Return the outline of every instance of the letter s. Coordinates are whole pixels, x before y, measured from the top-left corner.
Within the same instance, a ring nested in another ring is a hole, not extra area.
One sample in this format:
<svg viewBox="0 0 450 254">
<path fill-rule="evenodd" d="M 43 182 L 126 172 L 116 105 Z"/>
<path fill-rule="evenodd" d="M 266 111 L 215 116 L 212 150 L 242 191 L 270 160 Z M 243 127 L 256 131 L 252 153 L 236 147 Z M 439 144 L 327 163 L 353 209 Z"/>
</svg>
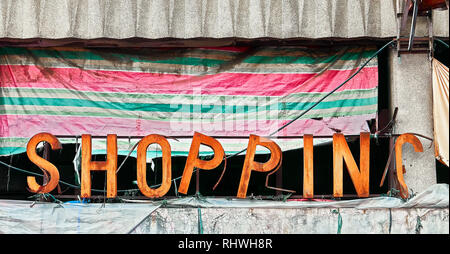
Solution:
<svg viewBox="0 0 450 254">
<path fill-rule="evenodd" d="M 42 186 L 37 183 L 35 177 L 31 176 L 28 176 L 27 179 L 28 186 L 31 191 L 35 193 L 48 193 L 52 191 L 57 185 L 59 181 L 59 172 L 57 168 L 53 164 L 39 156 L 36 152 L 36 148 L 39 143 L 43 141 L 48 142 L 53 150 L 61 149 L 61 145 L 59 141 L 56 137 L 51 134 L 47 133 L 40 133 L 33 136 L 30 140 L 27 145 L 27 155 L 31 162 L 32 162 L 43 170 L 44 170 L 50 173 L 50 180 L 46 185 Z"/>
</svg>

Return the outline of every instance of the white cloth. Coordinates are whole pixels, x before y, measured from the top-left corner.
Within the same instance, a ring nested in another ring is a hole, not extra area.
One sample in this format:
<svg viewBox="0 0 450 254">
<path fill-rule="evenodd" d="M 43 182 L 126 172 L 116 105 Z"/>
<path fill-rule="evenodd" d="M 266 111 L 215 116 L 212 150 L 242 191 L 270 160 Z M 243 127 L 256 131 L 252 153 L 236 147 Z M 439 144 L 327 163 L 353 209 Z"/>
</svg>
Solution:
<svg viewBox="0 0 450 254">
<path fill-rule="evenodd" d="M 434 58 L 432 64 L 433 68 L 433 76 L 432 80 L 433 90 L 433 108 L 434 130 L 435 148 L 435 152 L 437 159 L 449 167 L 449 69 L 444 65 Z"/>
</svg>

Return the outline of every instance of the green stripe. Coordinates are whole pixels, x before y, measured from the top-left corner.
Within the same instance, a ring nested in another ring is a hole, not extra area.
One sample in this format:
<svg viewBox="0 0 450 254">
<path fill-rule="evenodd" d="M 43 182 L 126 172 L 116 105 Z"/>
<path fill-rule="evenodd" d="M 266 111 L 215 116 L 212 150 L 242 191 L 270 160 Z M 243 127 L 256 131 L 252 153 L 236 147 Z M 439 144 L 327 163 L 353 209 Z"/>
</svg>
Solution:
<svg viewBox="0 0 450 254">
<path fill-rule="evenodd" d="M 332 101 L 323 101 L 318 104 L 314 109 L 316 110 L 333 108 L 354 107 L 362 106 L 373 105 L 377 104 L 377 97 L 370 97 L 372 98 L 362 99 L 348 99 Z M 305 110 L 309 108 L 315 104 L 317 102 L 297 102 L 295 103 L 289 103 L 281 104 L 280 110 Z"/>
<path fill-rule="evenodd" d="M 124 61 L 142 62 L 155 63 L 169 64 L 180 65 L 204 66 L 211 67 L 216 67 L 226 62 L 226 61 L 222 60 L 208 59 L 203 58 L 183 57 L 177 57 L 168 59 L 160 60 L 154 60 L 142 59 L 126 56 L 114 54 L 111 55 L 113 55 L 120 58 Z"/>
<path fill-rule="evenodd" d="M 221 73 L 236 73 L 259 74 L 308 74 L 321 72 L 324 68 L 311 68 L 310 65 L 305 64 L 287 65 L 268 65 L 248 66 L 254 64 L 237 64 L 231 68 L 219 70 L 220 66 L 212 68 L 200 68 L 193 66 L 195 68 L 188 68 L 188 66 L 163 64 L 165 66 L 155 66 L 155 63 L 145 63 L 141 65 L 134 63 L 131 65 L 127 63 L 117 63 L 114 65 L 89 64 L 82 59 L 83 63 L 78 63 L 74 61 L 63 61 L 59 60 L 55 63 L 50 63 L 41 61 L 37 62 L 28 59 L 28 60 L 22 59 L 13 63 L 12 59 L 7 65 L 31 65 L 42 66 L 46 68 L 78 68 L 74 66 L 82 66 L 83 70 L 102 71 L 112 71 L 129 72 L 161 74 L 161 73 L 171 75 L 189 75 L 193 76 L 210 75 Z M 354 63 L 350 61 L 347 61 L 342 64 L 338 62 L 327 66 L 327 70 L 334 70 L 338 71 L 347 70 L 353 70 L 358 67 L 358 63 Z M 377 67 L 377 60 L 373 60 L 366 65 L 366 68 Z"/>
<path fill-rule="evenodd" d="M 90 51 L 71 51 L 40 49 L 32 49 L 17 47 L 0 47 L 0 55 L 29 55 L 33 54 L 34 56 L 46 58 L 58 58 L 73 59 L 96 60 L 107 60 L 101 56 Z"/>
<path fill-rule="evenodd" d="M 7 47 L 3 48 L 0 48 L 0 55 L 28 55 L 32 54 L 38 57 L 47 58 L 75 59 L 90 60 L 120 61 L 129 62 L 142 62 L 157 63 L 170 64 L 183 65 L 204 66 L 213 67 L 222 64 L 227 61 L 222 60 L 202 58 L 184 57 L 176 57 L 164 59 L 156 60 L 152 60 L 143 58 L 139 58 L 129 55 L 112 53 L 108 53 L 109 58 L 110 57 L 114 59 L 106 59 L 100 55 L 96 54 L 91 51 L 63 51 L 39 49 L 34 49 L 32 50 L 24 48 L 12 48 Z"/>
<path fill-rule="evenodd" d="M 318 58 L 306 56 L 299 57 L 293 56 L 274 56 L 276 57 L 268 56 L 251 56 L 244 59 L 243 63 L 262 64 L 312 64 L 327 63 L 331 63 L 338 60 L 357 60 L 363 58 L 367 58 L 371 56 L 375 51 L 364 51 L 362 52 L 348 52 L 342 55 L 335 55 L 327 57 Z"/>
<path fill-rule="evenodd" d="M 83 112 L 64 111 L 58 110 L 59 111 L 44 110 L 46 111 L 38 110 L 25 110 L 19 109 L 6 111 L 0 108 L 0 114 L 7 115 L 43 115 L 66 116 L 95 117 L 121 118 L 124 119 L 137 119 L 137 117 L 128 115 L 118 114 L 114 114 L 107 112 L 94 112 L 88 114 L 90 115 L 83 114 Z M 374 108 L 370 110 L 364 110 L 338 111 L 330 113 L 318 112 L 311 111 L 303 116 L 302 119 L 318 118 L 323 117 L 339 117 L 372 114 L 377 112 L 376 104 Z M 188 115 L 179 118 L 169 117 L 163 117 L 141 116 L 140 119 L 147 120 L 151 120 L 167 122 L 171 121 L 184 122 L 192 122 L 196 123 L 201 121 L 206 122 L 206 121 L 193 116 Z M 261 120 L 261 117 L 248 116 L 244 116 L 240 117 L 236 117 L 226 121 L 251 120 Z M 276 117 L 266 116 L 262 119 L 267 120 L 289 120 L 294 119 L 296 115 L 291 116 L 282 118 Z"/>
<path fill-rule="evenodd" d="M 143 99 L 156 100 L 176 98 L 177 101 L 182 100 L 192 100 L 196 101 L 204 99 L 218 100 L 227 99 L 238 99 L 248 101 L 257 101 L 263 99 L 283 99 L 283 97 L 296 98 L 320 98 L 329 93 L 325 92 L 310 92 L 294 93 L 283 96 L 260 96 L 256 95 L 252 96 L 244 95 L 206 95 L 184 94 L 161 94 L 139 93 L 102 92 L 81 91 L 77 90 L 69 89 L 45 88 L 26 88 L 2 87 L 1 90 L 8 92 L 16 92 L 17 94 L 30 93 L 34 93 L 40 97 L 49 97 L 50 94 L 53 98 L 60 94 L 69 94 L 75 97 L 96 97 L 109 99 L 109 98 L 132 99 Z M 377 87 L 369 89 L 345 90 L 333 93 L 328 97 L 353 96 L 362 96 L 369 94 L 377 93 Z"/>
<path fill-rule="evenodd" d="M 0 147 L 0 156 L 3 156 L 15 154 L 24 153 L 26 152 L 26 148 L 20 147 Z M 147 151 L 147 157 L 149 158 L 162 157 L 162 152 L 160 151 Z M 172 151 L 171 154 L 173 156 L 187 156 L 189 152 L 190 151 Z M 106 154 L 106 149 L 93 149 L 91 154 Z M 119 150 L 118 153 L 119 155 L 126 156 L 128 155 L 130 151 L 128 150 Z M 211 155 L 214 153 L 212 152 L 204 151 L 200 151 L 199 154 L 201 156 Z M 256 150 L 256 154 L 264 154 L 269 153 L 265 150 L 261 149 L 262 150 Z M 225 151 L 226 154 L 234 154 L 240 151 Z M 133 151 L 130 155 L 130 156 L 135 157 L 137 156 L 137 151 Z"/>
<path fill-rule="evenodd" d="M 147 151 L 147 157 L 153 158 L 162 156 L 162 152 L 160 151 Z M 188 150 L 184 151 L 172 151 L 171 154 L 173 156 L 187 156 L 189 152 Z M 91 154 L 106 154 L 106 149 L 93 149 Z M 211 151 L 200 151 L 199 154 L 200 156 L 211 155 L 215 152 Z M 117 154 L 125 156 L 129 154 L 129 150 L 119 150 Z M 257 149 L 256 152 L 258 154 L 263 154 L 268 153 L 268 151 L 264 149 Z M 234 154 L 240 152 L 238 151 L 225 151 L 226 154 Z M 134 151 L 129 155 L 135 157 L 136 157 L 138 152 Z M 188 148 L 190 145 L 189 143 L 186 147 Z M 244 148 L 247 144 L 243 144 Z"/>
<path fill-rule="evenodd" d="M 116 61 L 119 60 L 127 62 L 144 62 L 170 64 L 184 65 L 203 66 L 214 67 L 231 61 L 213 59 L 186 57 L 173 57 L 164 59 L 154 60 L 143 57 L 136 57 L 132 55 L 112 53 L 108 52 L 108 59 L 105 59 L 103 56 L 92 51 L 71 51 L 57 50 L 35 49 L 8 47 L 0 47 L 0 55 L 28 55 L 32 54 L 38 57 L 47 58 L 58 58 L 71 59 Z M 261 56 L 255 55 L 247 57 L 243 60 L 244 63 L 261 64 L 307 64 L 330 63 L 337 60 L 357 60 L 357 59 L 370 57 L 374 51 L 363 51 L 361 52 L 347 52 L 341 55 L 335 55 L 327 57 L 318 57 L 320 58 L 305 56 Z M 160 55 L 164 55 L 163 51 Z"/>
<path fill-rule="evenodd" d="M 76 99 L 23 97 L 0 97 L 0 104 L 20 106 L 30 105 L 47 106 L 54 106 L 87 107 L 92 108 L 111 109 L 127 111 L 160 112 L 202 113 L 248 113 L 275 110 L 304 110 L 312 106 L 315 102 L 280 103 L 269 105 L 260 106 L 234 105 L 212 105 L 190 104 L 186 104 L 170 105 L 172 104 L 130 103 L 98 101 Z M 377 97 L 368 97 L 370 98 L 353 99 L 349 99 L 321 102 L 314 108 L 315 110 L 335 108 L 360 106 L 377 104 Z"/>
<path fill-rule="evenodd" d="M 28 142 L 29 138 L 19 137 L 0 137 L 0 143 L 3 142 L 11 141 L 12 142 Z"/>
<path fill-rule="evenodd" d="M 61 99 L 71 99 L 79 97 L 90 99 L 87 101 L 93 101 L 102 100 L 112 104 L 111 99 L 119 99 L 119 103 L 127 103 L 126 100 L 135 101 L 136 105 L 140 101 L 144 102 L 151 101 L 165 104 L 174 102 L 183 102 L 200 101 L 205 105 L 215 104 L 217 101 L 220 108 L 224 104 L 230 107 L 235 105 L 243 107 L 247 106 L 252 107 L 258 106 L 265 107 L 266 105 L 277 106 L 273 104 L 268 104 L 271 100 L 275 101 L 281 101 L 278 105 L 280 109 L 297 110 L 296 104 L 300 102 L 303 103 L 314 102 L 315 99 L 324 97 L 322 93 L 305 93 L 288 95 L 284 97 L 272 96 L 221 96 L 209 95 L 205 96 L 181 95 L 162 95 L 134 94 L 106 93 L 96 92 L 87 92 L 69 91 L 62 89 L 16 89 L 6 88 L 2 96 L 14 98 L 30 98 L 37 97 L 42 98 L 49 97 L 56 98 L 64 96 L 73 98 L 58 98 Z M 352 100 L 356 98 L 362 99 L 367 98 L 372 99 L 377 97 L 377 88 L 368 90 L 348 91 L 339 92 L 330 96 L 323 103 L 330 101 L 334 98 L 335 101 L 340 100 Z M 232 111 L 233 108 L 227 108 L 223 109 Z M 182 104 L 186 106 L 191 104 Z M 26 97 L 28 95 L 33 97 Z M 241 108 L 237 108 L 239 111 Z"/>
<path fill-rule="evenodd" d="M 21 143 L 25 142 L 27 143 L 29 141 L 31 137 L 0 137 L 0 145 L 1 143 L 12 142 L 12 143 L 14 142 Z M 59 141 L 65 143 L 74 142 L 75 144 L 76 139 L 77 138 L 59 138 Z M 81 137 L 80 135 L 78 143 L 79 142 L 81 142 Z"/>
<path fill-rule="evenodd" d="M 0 147 L 0 156 L 2 156 L 14 154 L 25 153 L 26 151 L 26 143 L 24 143 L 24 147 Z M 147 156 L 152 158 L 157 157 L 161 157 L 162 155 L 161 151 L 156 151 L 156 157 L 155 155 L 155 151 L 147 151 Z M 172 151 L 172 156 L 182 156 L 186 156 L 187 155 L 189 151 Z M 106 154 L 106 149 L 93 149 L 91 154 Z M 117 154 L 125 156 L 129 154 L 129 150 L 119 150 Z M 199 154 L 202 155 L 209 155 L 213 153 L 214 152 L 204 152 L 200 151 Z M 134 151 L 129 155 L 136 157 L 138 152 Z M 235 153 L 238 151 L 228 151 L 230 152 L 225 152 L 228 153 Z"/>
<path fill-rule="evenodd" d="M 6 155 L 22 153 L 26 152 L 26 148 L 24 147 L 0 147 L 0 155 Z"/>
</svg>

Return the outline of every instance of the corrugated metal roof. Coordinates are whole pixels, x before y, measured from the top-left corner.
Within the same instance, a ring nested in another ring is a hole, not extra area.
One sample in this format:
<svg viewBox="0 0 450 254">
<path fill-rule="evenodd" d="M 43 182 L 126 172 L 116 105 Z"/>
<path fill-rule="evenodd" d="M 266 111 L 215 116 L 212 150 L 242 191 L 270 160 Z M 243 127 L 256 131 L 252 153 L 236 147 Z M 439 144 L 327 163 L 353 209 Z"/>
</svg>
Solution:
<svg viewBox="0 0 450 254">
<path fill-rule="evenodd" d="M 121 39 L 136 37 L 151 39 L 168 38 L 179 38 L 183 39 L 203 37 L 210 38 L 226 38 L 230 37 L 249 38 L 269 37 L 274 38 L 343 38 L 374 37 L 378 38 L 395 37 L 397 33 L 396 4 L 395 0 L 229 0 L 0 0 L 0 38 L 44 38 L 49 39 L 72 38 L 84 39 L 105 38 Z M 434 27 L 435 36 L 448 36 L 448 11 L 446 11 L 446 24 Z M 439 14 L 438 19 L 443 15 Z"/>
</svg>

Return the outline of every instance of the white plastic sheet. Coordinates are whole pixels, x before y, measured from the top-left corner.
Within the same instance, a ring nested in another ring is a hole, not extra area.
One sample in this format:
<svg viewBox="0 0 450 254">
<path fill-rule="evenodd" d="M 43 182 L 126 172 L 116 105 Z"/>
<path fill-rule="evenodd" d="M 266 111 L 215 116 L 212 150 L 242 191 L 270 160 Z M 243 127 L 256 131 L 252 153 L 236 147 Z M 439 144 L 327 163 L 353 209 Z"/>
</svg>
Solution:
<svg viewBox="0 0 450 254">
<path fill-rule="evenodd" d="M 449 166 L 449 71 L 448 67 L 444 65 L 436 59 L 433 59 L 432 64 L 433 76 L 432 74 L 433 98 L 433 112 L 434 128 L 435 148 L 436 158 L 447 166 Z"/>
<path fill-rule="evenodd" d="M 160 206 L 156 204 L 105 204 L 104 208 L 102 204 L 71 204 L 39 203 L 33 204 L 33 202 L 12 200 L 0 200 L 0 233 L 17 234 L 82 234 L 86 233 L 103 234 L 124 234 L 130 231 L 151 213 Z"/>
<path fill-rule="evenodd" d="M 66 233 L 73 234 L 82 233 L 114 233 L 123 234 L 133 232 L 154 232 L 140 229 L 141 224 L 149 224 L 148 219 L 162 205 L 161 201 L 152 201 L 137 203 L 108 203 L 104 204 L 66 203 L 61 204 L 53 203 L 35 203 L 30 201 L 0 200 L 0 233 L 27 233 L 45 233 L 61 234 Z M 309 216 L 308 209 L 315 211 L 320 208 L 333 209 L 350 209 L 355 213 L 367 209 L 377 211 L 393 208 L 404 208 L 398 211 L 403 213 L 409 209 L 432 210 L 449 207 L 449 184 L 436 184 L 406 201 L 393 197 L 381 197 L 327 202 L 305 201 L 275 201 L 242 199 L 206 198 L 186 197 L 178 199 L 167 200 L 164 205 L 166 211 L 173 209 L 173 213 L 169 212 L 166 216 L 181 216 L 183 209 L 198 208 L 206 208 L 210 210 L 225 211 L 229 208 L 251 209 L 255 208 L 262 213 L 265 208 L 268 213 L 274 209 L 285 209 L 291 213 L 295 210 L 305 216 Z M 164 228 L 157 232 L 173 232 L 163 226 L 159 226 Z M 164 225 L 164 220 L 160 219 L 160 225 Z M 437 218 L 433 225 L 442 219 Z M 386 211 L 382 217 L 385 222 Z M 370 217 L 364 219 L 370 222 Z M 448 228 L 448 215 L 447 217 L 447 230 Z M 439 216 L 445 216 L 438 212 Z M 166 218 L 169 222 L 171 218 Z M 398 232 L 402 232 L 400 227 Z"/>
</svg>

